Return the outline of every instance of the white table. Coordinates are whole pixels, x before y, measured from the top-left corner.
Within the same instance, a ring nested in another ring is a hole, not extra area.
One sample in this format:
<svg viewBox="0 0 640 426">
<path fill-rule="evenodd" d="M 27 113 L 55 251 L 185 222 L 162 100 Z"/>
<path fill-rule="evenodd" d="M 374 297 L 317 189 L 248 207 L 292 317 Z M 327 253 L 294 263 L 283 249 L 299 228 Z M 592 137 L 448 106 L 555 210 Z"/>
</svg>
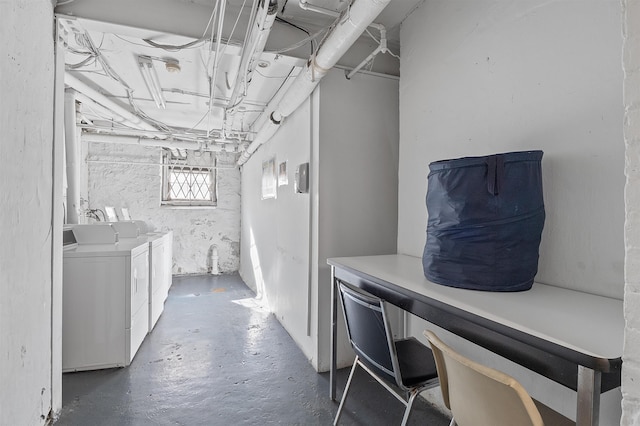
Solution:
<svg viewBox="0 0 640 426">
<path fill-rule="evenodd" d="M 502 293 L 457 289 L 432 283 L 424 277 L 420 258 L 404 255 L 350 257 L 327 259 L 332 268 L 332 307 L 330 397 L 335 400 L 336 388 L 335 378 L 336 366 L 337 298 L 336 285 L 338 281 L 348 282 L 397 306 L 551 379 L 577 392 L 577 425 L 598 425 L 600 393 L 620 386 L 624 331 L 623 302 L 619 300 L 537 283 L 529 291 Z"/>
</svg>

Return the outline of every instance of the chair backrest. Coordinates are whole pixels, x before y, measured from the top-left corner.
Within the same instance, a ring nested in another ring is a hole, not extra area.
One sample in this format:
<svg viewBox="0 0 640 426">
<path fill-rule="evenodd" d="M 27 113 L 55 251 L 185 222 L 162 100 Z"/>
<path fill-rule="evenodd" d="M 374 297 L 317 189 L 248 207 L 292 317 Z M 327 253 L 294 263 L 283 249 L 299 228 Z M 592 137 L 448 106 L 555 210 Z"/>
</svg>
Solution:
<svg viewBox="0 0 640 426">
<path fill-rule="evenodd" d="M 385 310 L 385 305 L 382 300 L 344 283 L 340 282 L 339 286 L 344 316 L 347 328 L 348 337 L 354 350 L 363 363 L 380 375 L 402 386 L 395 347 Z"/>
<path fill-rule="evenodd" d="M 461 355 L 445 344 L 434 334 L 428 330 L 424 333 L 431 344 L 440 380 L 442 394 L 445 404 L 451 411 L 458 426 L 511 426 L 515 425 L 528 426 L 544 426 L 543 420 L 532 399 L 520 383 L 510 376 L 499 371 L 477 363 Z"/>
</svg>

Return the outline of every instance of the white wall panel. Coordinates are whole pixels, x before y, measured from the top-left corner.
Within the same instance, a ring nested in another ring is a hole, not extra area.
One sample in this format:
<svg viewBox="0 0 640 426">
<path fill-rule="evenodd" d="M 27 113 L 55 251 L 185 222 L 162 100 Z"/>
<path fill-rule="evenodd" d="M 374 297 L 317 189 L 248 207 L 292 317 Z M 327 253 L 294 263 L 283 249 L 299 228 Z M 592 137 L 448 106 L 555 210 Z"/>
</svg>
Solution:
<svg viewBox="0 0 640 426">
<path fill-rule="evenodd" d="M 241 277 L 267 299 L 269 306 L 317 369 L 326 371 L 329 365 L 330 279 L 326 257 L 356 255 L 394 253 L 396 244 L 397 200 L 397 142 L 398 138 L 397 79 L 358 74 L 349 82 L 341 70 L 332 70 L 322 81 L 310 99 L 286 120 L 276 135 L 255 153 L 242 169 L 242 214 Z M 273 157 L 279 162 L 288 160 L 290 185 L 278 188 L 278 199 L 260 200 L 262 162 Z M 293 174 L 298 164 L 310 161 L 310 194 L 293 194 Z M 343 340 L 341 355 L 347 360 L 350 355 Z"/>
<path fill-rule="evenodd" d="M 312 359 L 315 346 L 307 334 L 308 327 L 310 208 L 310 194 L 294 193 L 294 176 L 296 167 L 310 160 L 310 138 L 311 108 L 308 100 L 287 119 L 273 138 L 261 147 L 242 168 L 242 225 L 240 273 L 245 282 L 257 291 L 258 295 L 275 315 L 308 357 Z M 276 168 L 286 160 L 288 184 L 277 187 L 277 198 L 263 199 L 261 188 L 263 163 L 275 158 Z"/>
<path fill-rule="evenodd" d="M 42 425 L 52 413 L 52 320 L 52 239 L 54 58 L 53 45 L 53 12 L 51 2 L 47 0 L 24 2 L 3 2 L 0 6 L 0 37 L 3 41 L 0 46 L 0 91 L 4 100 L 0 104 L 0 157 L 3 163 L 0 169 L 1 192 L 0 251 L 0 404 L 0 423 L 10 425 Z"/>
<path fill-rule="evenodd" d="M 342 71 L 334 70 L 320 84 L 319 110 L 318 163 L 319 168 L 318 203 L 317 306 L 319 370 L 329 369 L 330 309 L 330 268 L 325 261 L 331 257 L 371 255 L 395 253 L 397 237 L 398 149 L 398 80 L 364 74 L 357 74 L 347 81 Z M 339 340 L 341 344 L 338 357 L 338 365 L 345 366 L 353 363 L 345 336 Z M 340 312 L 339 321 L 343 320 Z"/>
<path fill-rule="evenodd" d="M 434 160 L 520 150 L 541 149 L 545 152 L 543 160 L 544 192 L 547 217 L 543 234 L 538 281 L 622 299 L 624 250 L 623 233 L 624 145 L 622 135 L 622 91 L 620 5 L 619 1 L 555 1 L 515 2 L 493 1 L 434 1 L 428 1 L 405 21 L 402 32 L 400 132 L 399 252 L 420 256 L 424 247 L 426 223 L 425 199 L 428 164 Z"/>
<path fill-rule="evenodd" d="M 428 164 L 434 160 L 541 148 L 545 153 L 543 160 L 544 192 L 547 217 L 540 252 L 538 281 L 618 298 L 623 295 L 624 147 L 621 124 L 623 119 L 620 20 L 620 3 L 616 1 L 532 1 L 526 2 L 428 0 L 404 22 L 401 34 L 400 139 L 398 249 L 400 253 L 422 256 L 427 218 L 425 203 Z M 479 348 L 467 347 L 475 358 L 515 375 L 532 394 L 571 417 L 575 417 L 575 394 Z M 618 425 L 620 391 L 606 393 L 602 407 L 601 425 Z M 409 327 L 411 334 L 420 335 L 427 324 L 412 319 Z M 465 343 L 449 336 L 461 348 Z"/>
</svg>

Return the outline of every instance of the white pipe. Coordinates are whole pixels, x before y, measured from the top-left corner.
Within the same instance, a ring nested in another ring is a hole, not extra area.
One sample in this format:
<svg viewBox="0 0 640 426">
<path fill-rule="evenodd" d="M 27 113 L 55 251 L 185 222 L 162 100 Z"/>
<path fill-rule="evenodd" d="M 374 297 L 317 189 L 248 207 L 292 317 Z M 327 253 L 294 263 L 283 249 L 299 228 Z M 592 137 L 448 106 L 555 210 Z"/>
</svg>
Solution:
<svg viewBox="0 0 640 426">
<path fill-rule="evenodd" d="M 64 99 L 64 144 L 66 160 L 67 194 L 67 212 L 66 223 L 77 224 L 79 219 L 79 213 L 81 209 L 80 196 L 80 157 L 80 145 L 78 141 L 78 130 L 76 126 L 76 91 L 66 89 Z"/>
<path fill-rule="evenodd" d="M 137 136 L 160 139 L 172 138 L 182 140 L 192 140 L 205 143 L 210 142 L 218 143 L 235 144 L 239 141 L 248 138 L 249 132 L 232 132 L 228 138 L 222 138 L 222 130 L 216 129 L 211 131 L 215 133 L 213 137 L 208 137 L 203 133 L 171 133 L 160 131 L 148 131 L 136 129 L 122 128 L 116 128 L 109 126 L 102 126 L 94 124 L 78 124 L 77 127 L 82 130 L 90 130 L 99 133 L 123 136 Z"/>
<path fill-rule="evenodd" d="M 154 139 L 142 137 L 101 134 L 83 133 L 82 136 L 83 141 L 88 142 L 113 143 L 118 144 L 135 145 L 161 147 L 173 149 L 181 149 L 198 150 L 214 152 L 220 152 L 225 150 L 221 145 L 208 145 L 193 141 L 171 140 L 172 139 L 164 140 Z"/>
<path fill-rule="evenodd" d="M 379 53 L 386 53 L 388 50 L 387 46 L 386 29 L 383 25 L 378 24 L 375 26 L 380 32 L 380 40 L 379 45 L 371 54 L 350 72 L 346 76 L 347 79 L 349 79 L 368 63 Z"/>
<path fill-rule="evenodd" d="M 139 117 L 116 103 L 115 102 L 69 73 L 70 72 L 65 72 L 65 84 L 71 87 L 77 91 L 87 96 L 96 102 L 125 119 L 139 128 L 146 130 L 156 131 L 156 128 Z"/>
<path fill-rule="evenodd" d="M 248 48 L 243 51 L 238 72 L 232 93 L 227 105 L 231 109 L 227 112 L 233 113 L 236 106 L 236 102 L 239 96 L 241 88 L 246 84 L 246 82 L 251 80 L 251 76 L 257 64 L 257 61 L 262 53 L 276 17 L 278 3 L 277 0 L 266 0 L 261 3 L 256 19 L 257 25 L 252 28 L 249 38 Z"/>
<path fill-rule="evenodd" d="M 211 264 L 210 273 L 213 275 L 219 275 L 219 256 L 218 249 L 216 245 L 212 245 L 211 247 L 211 251 L 210 260 Z"/>
<path fill-rule="evenodd" d="M 216 3 L 216 9 L 217 13 L 219 13 L 218 17 L 217 30 L 216 42 L 215 57 L 213 65 L 213 70 L 210 85 L 209 110 L 208 121 L 211 115 L 211 110 L 213 106 L 213 102 L 215 93 L 215 84 L 217 76 L 218 69 L 218 65 L 220 60 L 220 49 L 223 25 L 224 21 L 224 15 L 226 7 L 226 2 L 227 1 L 223 0 L 221 6 L 219 6 L 219 0 Z M 209 131 L 206 135 L 209 136 Z M 212 33 L 213 35 L 213 28 Z"/>
<path fill-rule="evenodd" d="M 137 166 L 165 166 L 168 165 L 164 163 L 148 162 L 127 161 L 111 160 L 96 160 L 88 159 L 86 163 L 105 164 L 132 165 Z M 237 170 L 237 168 L 232 166 L 212 166 L 205 168 L 212 170 Z M 182 164 L 181 162 L 180 167 L 196 167 L 203 168 L 202 164 Z"/>
<path fill-rule="evenodd" d="M 340 12 L 335 11 L 330 9 L 314 5 L 308 3 L 308 0 L 299 0 L 298 5 L 301 9 L 318 13 L 322 14 L 336 18 L 340 16 Z M 373 22 L 367 26 L 380 29 L 380 27 L 384 28 L 385 27 L 381 24 Z"/>
<path fill-rule="evenodd" d="M 337 17 L 341 14 L 340 13 L 329 9 L 318 6 L 312 5 L 307 2 L 307 0 L 299 0 L 299 7 L 304 10 L 309 11 L 311 11 L 323 14 L 330 16 Z"/>
<path fill-rule="evenodd" d="M 374 51 L 357 66 L 347 74 L 346 73 L 346 78 L 349 79 L 355 74 L 363 67 L 373 59 L 376 55 L 382 51 L 382 50 L 381 46 L 378 46 Z"/>
<path fill-rule="evenodd" d="M 271 138 L 275 133 L 284 119 L 294 111 L 304 102 L 326 74 L 346 52 L 387 5 L 391 0 L 355 0 L 351 7 L 344 12 L 340 21 L 326 39 L 316 54 L 309 59 L 303 71 L 297 76 L 292 85 L 285 94 L 270 117 L 271 119 L 264 123 L 257 133 L 256 137 L 239 159 L 237 165 L 243 165 L 257 149 L 262 144 Z"/>
<path fill-rule="evenodd" d="M 242 153 L 237 163 L 239 166 L 245 163 L 251 156 L 262 144 L 270 139 L 276 132 L 279 128 L 281 122 L 274 119 L 274 111 L 271 115 L 268 121 L 264 123 L 256 137 L 252 142 Z"/>
<path fill-rule="evenodd" d="M 118 114 L 116 114 L 105 107 L 84 94 L 79 92 L 75 92 L 77 101 L 98 113 L 112 118 L 114 122 L 122 123 L 126 123 L 130 125 L 134 125 Z"/>
</svg>

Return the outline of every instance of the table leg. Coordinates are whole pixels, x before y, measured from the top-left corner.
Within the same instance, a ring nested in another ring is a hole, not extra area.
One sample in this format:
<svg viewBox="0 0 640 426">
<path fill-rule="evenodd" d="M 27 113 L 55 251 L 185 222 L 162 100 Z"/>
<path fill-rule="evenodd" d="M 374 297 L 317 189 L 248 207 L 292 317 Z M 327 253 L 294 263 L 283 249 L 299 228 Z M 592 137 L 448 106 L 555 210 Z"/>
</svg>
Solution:
<svg viewBox="0 0 640 426">
<path fill-rule="evenodd" d="M 330 400 L 336 400 L 336 383 L 337 361 L 337 293 L 335 275 L 335 270 L 333 266 L 331 266 L 331 328 L 330 335 L 331 333 L 330 352 L 330 376 L 329 380 Z"/>
<path fill-rule="evenodd" d="M 598 426 L 599 422 L 600 406 L 601 372 L 593 370 L 583 366 L 578 366 L 577 402 L 577 409 L 576 426 Z"/>
</svg>

